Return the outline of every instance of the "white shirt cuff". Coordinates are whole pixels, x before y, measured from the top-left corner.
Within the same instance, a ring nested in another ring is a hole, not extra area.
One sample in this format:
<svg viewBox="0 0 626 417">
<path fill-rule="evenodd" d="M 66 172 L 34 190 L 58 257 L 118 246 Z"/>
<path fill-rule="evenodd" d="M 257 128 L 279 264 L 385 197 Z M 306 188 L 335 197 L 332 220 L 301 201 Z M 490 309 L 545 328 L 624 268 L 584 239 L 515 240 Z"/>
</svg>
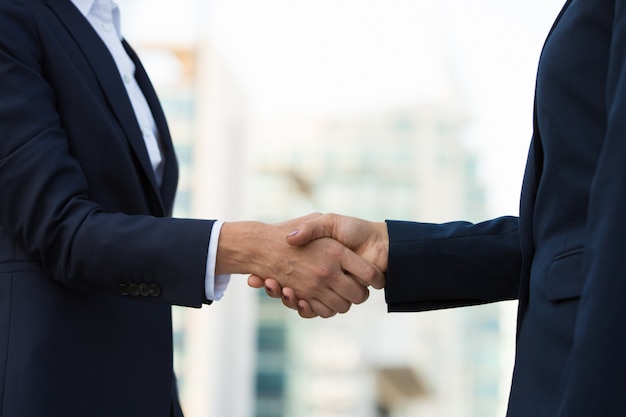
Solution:
<svg viewBox="0 0 626 417">
<path fill-rule="evenodd" d="M 217 301 L 222 298 L 230 281 L 231 274 L 215 275 L 216 260 L 219 237 L 221 230 L 221 228 L 224 223 L 223 221 L 216 221 L 213 225 L 209 243 L 206 266 L 205 283 L 205 295 L 208 300 Z"/>
</svg>

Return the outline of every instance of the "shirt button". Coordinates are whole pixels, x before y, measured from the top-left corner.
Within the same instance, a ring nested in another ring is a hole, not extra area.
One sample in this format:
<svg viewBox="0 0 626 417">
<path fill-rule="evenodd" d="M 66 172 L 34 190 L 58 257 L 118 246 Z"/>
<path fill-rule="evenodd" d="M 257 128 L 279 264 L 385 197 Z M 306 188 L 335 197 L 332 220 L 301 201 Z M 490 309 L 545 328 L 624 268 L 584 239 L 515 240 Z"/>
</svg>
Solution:
<svg viewBox="0 0 626 417">
<path fill-rule="evenodd" d="M 102 29 L 106 32 L 108 33 L 109 32 L 112 30 L 112 24 L 108 23 L 103 23 L 102 25 Z"/>
<path fill-rule="evenodd" d="M 124 82 L 126 83 L 130 83 L 132 79 L 132 77 L 128 74 L 124 74 L 123 77 Z"/>
</svg>

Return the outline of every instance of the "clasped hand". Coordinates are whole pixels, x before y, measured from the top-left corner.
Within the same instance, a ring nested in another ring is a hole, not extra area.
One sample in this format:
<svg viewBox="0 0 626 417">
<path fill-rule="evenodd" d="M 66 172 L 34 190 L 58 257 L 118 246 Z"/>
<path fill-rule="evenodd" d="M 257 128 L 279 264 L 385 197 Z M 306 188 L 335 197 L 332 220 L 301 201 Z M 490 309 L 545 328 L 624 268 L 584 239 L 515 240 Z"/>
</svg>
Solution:
<svg viewBox="0 0 626 417">
<path fill-rule="evenodd" d="M 327 318 L 339 313 L 346 313 L 352 304 L 360 304 L 368 298 L 369 293 L 368 286 L 378 289 L 384 288 L 389 244 L 386 224 L 333 214 L 313 214 L 302 218 L 293 220 L 280 225 L 295 227 L 284 236 L 287 242 L 301 257 L 295 261 L 293 267 L 309 274 L 307 278 L 301 273 L 299 279 L 287 276 L 252 274 L 248 279 L 248 283 L 251 287 L 258 288 L 264 287 L 269 296 L 282 299 L 284 305 L 297 311 L 303 318 L 322 317 Z"/>
</svg>

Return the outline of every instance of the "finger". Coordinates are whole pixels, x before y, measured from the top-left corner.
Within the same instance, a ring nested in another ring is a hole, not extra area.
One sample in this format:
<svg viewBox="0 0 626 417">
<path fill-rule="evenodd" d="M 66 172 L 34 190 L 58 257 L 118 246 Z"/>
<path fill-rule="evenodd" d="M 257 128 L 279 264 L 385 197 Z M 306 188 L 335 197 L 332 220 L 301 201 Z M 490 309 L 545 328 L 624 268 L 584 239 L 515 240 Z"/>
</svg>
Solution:
<svg viewBox="0 0 626 417">
<path fill-rule="evenodd" d="M 313 300 L 309 300 L 312 304 L 314 311 L 319 315 L 323 317 L 328 314 L 326 309 L 331 310 L 334 314 L 339 313 L 346 313 L 351 307 L 352 303 L 343 297 L 331 288 L 327 288 L 326 290 L 322 291 L 316 299 L 318 303 L 322 304 L 326 308 L 319 311 L 317 310 L 316 305 L 313 305 Z M 303 297 L 299 297 L 299 299 L 307 299 Z M 353 281 L 349 278 L 346 279 Z"/>
<path fill-rule="evenodd" d="M 314 318 L 318 316 L 313 310 L 309 302 L 305 300 L 299 300 L 297 304 L 298 314 L 303 318 Z"/>
<path fill-rule="evenodd" d="M 264 283 L 265 288 L 266 292 L 270 297 L 275 298 L 282 298 L 282 289 L 280 285 L 276 280 L 272 279 L 266 279 Z"/>
<path fill-rule="evenodd" d="M 369 290 L 355 279 L 345 274 L 343 279 L 330 282 L 329 286 L 336 295 L 350 304 L 360 304 L 366 301 L 369 296 Z M 336 309 L 337 312 L 343 313 L 343 311 Z M 328 304 L 324 298 L 325 303 Z"/>
<path fill-rule="evenodd" d="M 368 298 L 369 294 L 367 287 L 368 283 L 363 285 L 360 280 L 358 268 L 354 266 L 355 264 L 363 268 L 369 264 L 356 254 L 345 247 L 330 239 L 324 239 L 324 244 L 330 243 L 326 249 L 326 253 L 329 258 L 338 261 L 340 269 L 334 270 L 320 271 L 319 275 L 326 276 L 328 285 L 332 291 L 352 304 L 359 304 L 363 302 Z M 319 295 L 314 298 L 321 299 Z M 322 301 L 326 302 L 326 298 Z M 326 304 L 332 308 L 333 306 Z"/>
<path fill-rule="evenodd" d="M 323 214 L 318 212 L 314 212 L 307 215 L 295 218 L 292 219 L 278 224 L 287 226 L 296 227 L 306 222 L 314 219 L 318 217 L 323 216 Z"/>
<path fill-rule="evenodd" d="M 282 291 L 282 298 L 283 304 L 287 307 L 291 309 L 298 310 L 298 300 L 296 296 L 294 291 L 290 288 L 283 288 Z"/>
<path fill-rule="evenodd" d="M 362 303 L 368 300 L 370 295 L 370 292 L 368 288 L 366 287 L 361 287 L 364 288 L 364 294 L 365 292 L 364 298 L 361 303 Z M 355 304 L 359 304 L 357 303 L 352 303 Z"/>
<path fill-rule="evenodd" d="M 333 232 L 334 227 L 337 215 L 327 214 L 325 215 L 316 217 L 300 224 L 297 229 L 288 234 L 286 239 L 289 244 L 295 246 L 301 246 L 313 240 L 323 237 L 334 237 Z"/>
<path fill-rule="evenodd" d="M 309 302 L 311 306 L 312 311 L 317 315 L 323 318 L 329 318 L 335 316 L 338 312 L 330 308 L 320 301 L 315 299 L 314 299 Z"/>
<path fill-rule="evenodd" d="M 371 286 L 376 289 L 382 289 L 386 283 L 386 277 L 379 269 L 360 256 L 346 249 L 345 253 L 342 256 L 341 262 L 342 268 L 360 283 L 366 286 Z"/>
<path fill-rule="evenodd" d="M 250 275 L 247 280 L 248 285 L 253 288 L 260 288 L 264 287 L 264 279 L 256 275 Z"/>
</svg>

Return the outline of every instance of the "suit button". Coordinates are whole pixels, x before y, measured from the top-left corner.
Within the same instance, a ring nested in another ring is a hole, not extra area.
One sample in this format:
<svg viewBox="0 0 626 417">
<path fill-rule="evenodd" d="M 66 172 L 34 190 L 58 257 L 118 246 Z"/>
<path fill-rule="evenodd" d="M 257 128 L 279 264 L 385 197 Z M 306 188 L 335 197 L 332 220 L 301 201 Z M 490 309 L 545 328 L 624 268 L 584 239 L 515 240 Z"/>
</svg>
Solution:
<svg viewBox="0 0 626 417">
<path fill-rule="evenodd" d="M 128 285 L 126 284 L 120 284 L 120 293 L 125 296 L 129 294 L 128 289 Z"/>
<path fill-rule="evenodd" d="M 130 295 L 135 296 L 139 295 L 139 288 L 137 284 L 133 283 L 128 286 L 128 290 Z"/>
<path fill-rule="evenodd" d="M 139 291 L 140 295 L 145 296 L 147 296 L 151 294 L 151 286 L 145 283 L 141 283 L 139 286 Z"/>
<path fill-rule="evenodd" d="M 152 297 L 157 297 L 160 295 L 161 291 L 161 289 L 159 285 L 155 284 L 151 284 L 150 287 L 150 295 L 154 296 Z"/>
</svg>

